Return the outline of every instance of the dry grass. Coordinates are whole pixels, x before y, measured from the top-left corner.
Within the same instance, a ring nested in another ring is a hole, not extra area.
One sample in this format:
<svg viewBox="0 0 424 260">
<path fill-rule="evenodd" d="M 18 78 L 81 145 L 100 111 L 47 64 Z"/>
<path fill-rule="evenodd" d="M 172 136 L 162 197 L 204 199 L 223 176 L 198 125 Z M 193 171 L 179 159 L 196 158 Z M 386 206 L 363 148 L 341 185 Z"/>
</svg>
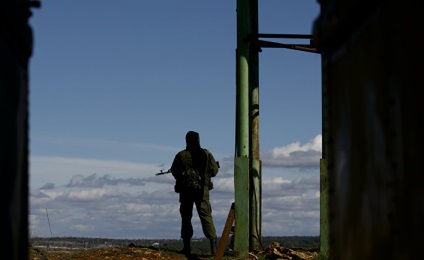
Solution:
<svg viewBox="0 0 424 260">
<path fill-rule="evenodd" d="M 125 260 L 139 260 L 162 259 L 174 260 L 195 259 L 214 259 L 210 256 L 204 256 L 194 255 L 189 258 L 176 252 L 142 247 L 114 247 L 108 248 L 82 250 L 47 250 L 35 248 L 31 248 L 29 260 L 42 260 L 46 259 L 51 260 L 82 260 L 93 259 L 97 260 L 102 259 Z"/>
</svg>

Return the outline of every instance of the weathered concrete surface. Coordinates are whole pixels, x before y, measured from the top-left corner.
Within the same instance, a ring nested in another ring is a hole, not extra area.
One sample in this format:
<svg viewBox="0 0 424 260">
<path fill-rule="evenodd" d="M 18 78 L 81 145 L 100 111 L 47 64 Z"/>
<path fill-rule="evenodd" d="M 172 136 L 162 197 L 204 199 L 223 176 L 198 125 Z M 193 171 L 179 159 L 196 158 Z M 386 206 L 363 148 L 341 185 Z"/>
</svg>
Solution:
<svg viewBox="0 0 424 260">
<path fill-rule="evenodd" d="M 422 70 L 423 54 L 415 43 L 418 32 L 422 31 L 421 13 L 422 7 L 420 1 L 369 1 L 335 0 L 322 2 L 322 12 L 314 27 L 315 40 L 322 52 L 324 77 L 326 86 L 328 107 L 326 126 L 328 130 L 325 146 L 328 150 L 327 167 L 328 172 L 330 253 L 330 259 L 418 259 L 422 257 L 418 249 L 423 245 L 424 221 L 424 176 L 422 168 L 423 127 L 422 100 L 419 90 L 424 85 Z"/>
<path fill-rule="evenodd" d="M 31 55 L 32 45 L 32 32 L 28 24 L 29 12 L 29 1 L 21 0 L 7 0 L 2 2 L 0 10 L 0 121 L 0 168 L 1 180 L 0 184 L 2 212 L 0 253 L 2 251 L 2 259 L 27 259 L 28 247 L 28 236 L 27 232 L 28 224 L 28 108 L 28 61 Z"/>
</svg>

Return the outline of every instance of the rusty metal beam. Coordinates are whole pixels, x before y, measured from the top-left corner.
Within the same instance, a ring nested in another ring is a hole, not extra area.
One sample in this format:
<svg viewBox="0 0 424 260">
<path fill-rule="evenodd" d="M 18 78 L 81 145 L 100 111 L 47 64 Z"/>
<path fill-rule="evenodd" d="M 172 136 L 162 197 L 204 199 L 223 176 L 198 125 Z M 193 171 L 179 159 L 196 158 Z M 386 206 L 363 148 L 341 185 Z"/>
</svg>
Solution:
<svg viewBox="0 0 424 260">
<path fill-rule="evenodd" d="M 289 44 L 270 42 L 271 41 L 258 40 L 258 46 L 261 48 L 283 48 L 296 50 L 314 53 L 319 53 L 317 49 L 311 44 Z"/>
</svg>

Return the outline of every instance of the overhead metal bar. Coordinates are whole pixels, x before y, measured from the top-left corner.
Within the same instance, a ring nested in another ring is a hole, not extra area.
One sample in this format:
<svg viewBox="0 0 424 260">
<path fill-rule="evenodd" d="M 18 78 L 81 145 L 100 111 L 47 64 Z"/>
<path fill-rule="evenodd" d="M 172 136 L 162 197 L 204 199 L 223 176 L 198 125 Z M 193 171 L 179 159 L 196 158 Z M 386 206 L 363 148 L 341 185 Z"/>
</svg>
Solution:
<svg viewBox="0 0 424 260">
<path fill-rule="evenodd" d="M 306 34 L 263 34 L 259 33 L 257 36 L 257 38 L 282 38 L 299 39 L 312 39 L 313 37 L 312 35 Z"/>
<path fill-rule="evenodd" d="M 257 47 L 257 51 L 262 52 L 261 48 L 283 48 L 302 51 L 313 53 L 319 53 L 317 49 L 314 45 L 312 40 L 313 36 L 308 34 L 266 34 L 256 33 L 258 34 L 251 33 L 248 37 L 248 41 L 252 43 Z M 291 39 L 309 39 L 311 43 L 307 44 L 289 44 L 273 42 L 269 41 L 261 40 L 258 38 Z"/>
<path fill-rule="evenodd" d="M 263 48 L 283 48 L 297 50 L 302 51 L 315 53 L 319 53 L 317 49 L 311 44 L 291 44 L 277 43 L 268 41 L 258 40 L 258 47 Z"/>
</svg>

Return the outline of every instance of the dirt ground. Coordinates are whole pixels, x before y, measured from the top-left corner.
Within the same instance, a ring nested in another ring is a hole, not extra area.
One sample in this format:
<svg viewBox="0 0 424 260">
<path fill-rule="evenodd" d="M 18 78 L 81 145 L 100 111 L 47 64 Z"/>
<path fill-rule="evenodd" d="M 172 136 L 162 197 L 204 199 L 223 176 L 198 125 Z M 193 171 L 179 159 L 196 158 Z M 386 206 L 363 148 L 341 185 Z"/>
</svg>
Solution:
<svg viewBox="0 0 424 260">
<path fill-rule="evenodd" d="M 49 250 L 34 248 L 30 250 L 30 255 L 29 260 L 84 260 L 93 259 L 97 260 L 102 259 L 125 260 L 129 259 L 134 260 L 166 259 L 171 260 L 197 259 L 201 260 L 214 258 L 211 256 L 194 255 L 188 258 L 185 256 L 176 252 L 139 247 L 113 247 L 111 248 L 106 248 L 86 250 Z M 225 259 L 232 259 L 230 258 L 222 258 Z"/>
<path fill-rule="evenodd" d="M 152 259 L 185 260 L 200 260 L 213 259 L 213 256 L 207 255 L 198 255 L 194 254 L 189 257 L 186 256 L 173 251 L 160 250 L 153 248 L 125 246 L 123 247 L 117 247 L 96 249 L 84 250 L 48 250 L 37 248 L 30 248 L 29 256 L 29 260 L 82 260 L 93 259 L 97 260 L 101 259 L 122 260 L 148 260 Z M 278 243 L 272 243 L 267 247 L 265 251 L 249 254 L 249 259 L 253 259 L 257 260 L 262 259 L 281 259 L 304 260 L 316 260 L 319 254 L 317 249 L 292 249 L 283 247 Z M 223 260 L 236 259 L 233 257 L 224 255 Z"/>
<path fill-rule="evenodd" d="M 178 259 L 188 259 L 183 256 L 175 253 L 163 252 L 157 250 L 153 250 L 148 248 L 124 247 L 115 247 L 111 248 L 107 248 L 86 250 L 46 250 L 36 249 L 31 252 L 30 256 L 30 260 L 42 260 L 47 259 L 52 260 L 91 259 L 112 259 L 121 260 L 132 259 L 136 260 L 153 259 L 167 259 L 171 260 Z"/>
</svg>

